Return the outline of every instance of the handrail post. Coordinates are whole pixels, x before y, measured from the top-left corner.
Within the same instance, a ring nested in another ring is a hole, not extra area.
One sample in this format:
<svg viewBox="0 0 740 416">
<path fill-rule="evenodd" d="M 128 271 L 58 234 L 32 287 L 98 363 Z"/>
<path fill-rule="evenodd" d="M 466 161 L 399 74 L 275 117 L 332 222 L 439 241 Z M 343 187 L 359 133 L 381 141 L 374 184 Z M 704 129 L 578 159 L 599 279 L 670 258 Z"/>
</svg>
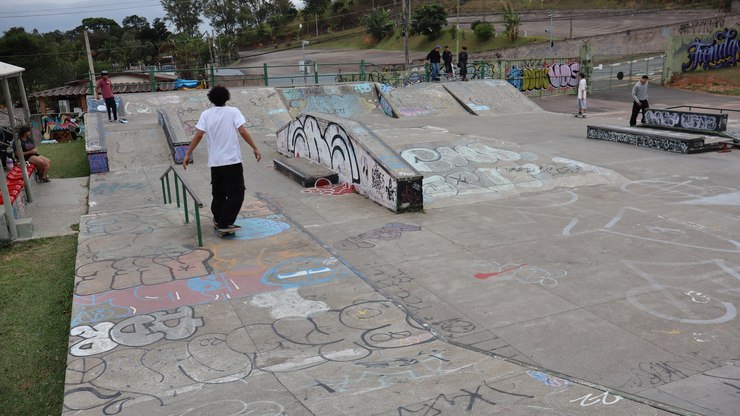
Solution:
<svg viewBox="0 0 740 416">
<path fill-rule="evenodd" d="M 167 194 L 167 198 L 168 202 L 166 203 L 170 203 L 172 202 L 171 195 L 170 185 L 169 178 L 169 172 L 166 177 Z"/>
<path fill-rule="evenodd" d="M 318 84 L 320 84 L 319 83 L 318 65 L 316 61 L 314 61 L 314 75 L 315 83 Z"/>
<path fill-rule="evenodd" d="M 167 205 L 167 201 L 165 187 L 165 182 L 164 178 L 160 178 L 161 186 L 162 186 L 163 198 L 163 203 Z"/>
<path fill-rule="evenodd" d="M 200 214 L 199 207 L 198 203 L 194 202 L 195 216 L 196 225 L 198 238 L 198 244 L 201 248 L 203 246 L 202 235 L 200 219 Z"/>
<path fill-rule="evenodd" d="M 174 185 L 176 197 L 176 204 L 179 209 L 180 206 L 180 199 L 178 181 L 178 176 L 176 173 L 174 176 Z M 183 198 L 185 198 L 185 195 L 183 191 Z"/>
<path fill-rule="evenodd" d="M 360 73 L 361 81 L 365 81 L 365 62 L 366 61 L 362 60 L 360 62 Z"/>
<path fill-rule="evenodd" d="M 268 67 L 267 63 L 264 63 L 263 65 L 264 83 L 265 86 L 269 86 Z"/>
<path fill-rule="evenodd" d="M 183 203 L 185 218 L 185 224 L 189 223 L 189 216 L 187 202 L 186 188 L 184 183 L 182 183 L 183 193 Z M 194 200 L 194 204 L 196 203 Z"/>
<path fill-rule="evenodd" d="M 211 88 L 216 85 L 215 82 L 215 73 L 213 65 L 211 63 L 209 70 L 210 68 L 209 74 L 210 72 L 210 76 Z"/>
</svg>

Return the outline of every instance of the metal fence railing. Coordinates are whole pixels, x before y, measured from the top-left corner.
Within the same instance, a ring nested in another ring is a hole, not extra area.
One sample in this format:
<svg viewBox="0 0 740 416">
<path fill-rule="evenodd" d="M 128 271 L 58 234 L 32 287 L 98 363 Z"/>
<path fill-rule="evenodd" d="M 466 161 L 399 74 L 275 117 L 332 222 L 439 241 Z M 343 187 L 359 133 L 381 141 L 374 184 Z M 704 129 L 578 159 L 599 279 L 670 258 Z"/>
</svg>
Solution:
<svg viewBox="0 0 740 416">
<path fill-rule="evenodd" d="M 662 84 L 663 80 L 664 54 L 655 54 L 650 56 L 614 55 L 594 55 L 593 60 L 593 67 L 591 75 L 591 90 L 607 90 L 619 88 L 628 88 L 635 84 L 643 75 L 648 75 L 653 83 Z"/>
</svg>

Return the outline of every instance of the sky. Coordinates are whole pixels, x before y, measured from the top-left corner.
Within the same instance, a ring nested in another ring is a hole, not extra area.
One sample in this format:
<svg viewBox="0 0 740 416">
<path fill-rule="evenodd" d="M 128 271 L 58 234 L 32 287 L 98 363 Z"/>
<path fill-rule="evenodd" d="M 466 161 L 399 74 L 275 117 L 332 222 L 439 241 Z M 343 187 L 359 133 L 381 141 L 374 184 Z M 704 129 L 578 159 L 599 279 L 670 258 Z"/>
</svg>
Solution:
<svg viewBox="0 0 740 416">
<path fill-rule="evenodd" d="M 121 24 L 124 17 L 135 15 L 147 18 L 150 23 L 157 17 L 163 18 L 165 14 L 159 0 L 79 0 L 0 0 L 0 35 L 12 27 L 24 27 L 28 33 L 36 29 L 42 33 L 51 32 L 56 30 L 65 31 L 73 29 L 81 24 L 82 19 L 88 17 L 102 17 L 112 19 Z M 201 26 L 201 31 L 210 30 L 210 26 L 206 23 Z M 291 0 L 294 4 L 301 5 L 300 0 Z"/>
</svg>

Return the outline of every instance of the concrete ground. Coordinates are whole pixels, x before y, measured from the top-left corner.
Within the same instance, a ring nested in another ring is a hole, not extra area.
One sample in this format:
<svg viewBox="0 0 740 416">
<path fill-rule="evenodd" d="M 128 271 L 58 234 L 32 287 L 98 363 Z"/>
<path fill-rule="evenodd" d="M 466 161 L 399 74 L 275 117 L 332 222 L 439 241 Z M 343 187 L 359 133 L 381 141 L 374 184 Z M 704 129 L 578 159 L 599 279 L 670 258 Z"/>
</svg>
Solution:
<svg viewBox="0 0 740 416">
<path fill-rule="evenodd" d="M 585 139 L 586 123 L 628 124 L 629 92 L 592 95 L 590 119 L 572 118 L 573 96 L 536 100 L 547 112 L 481 117 L 366 118 L 362 121 L 427 176 L 440 176 L 439 184 L 425 188 L 425 211 L 397 215 L 358 195 L 335 189 L 303 189 L 271 168 L 275 139 L 267 128 L 252 131 L 265 159 L 257 165 L 244 148 L 247 194 L 238 223 L 244 227 L 235 238 L 221 239 L 211 231 L 208 206 L 201 210 L 205 244 L 198 248 L 194 224 L 184 224 L 182 208 L 162 204 L 159 178 L 169 163 L 163 136 L 151 111 L 129 114 L 129 125 L 106 125 L 112 171 L 90 178 L 89 213 L 81 217 L 64 414 L 188 415 L 257 414 L 317 415 L 380 414 L 650 415 L 671 414 L 733 415 L 740 406 L 737 306 L 740 302 L 740 221 L 740 152 L 684 155 Z M 471 148 L 504 170 L 535 163 L 547 176 L 538 182 L 524 176 L 512 184 L 472 183 L 477 164 Z M 652 88 L 652 107 L 687 104 L 740 109 L 740 99 Z M 208 204 L 209 178 L 204 147 L 197 150 L 194 165 L 182 174 Z M 39 192 L 36 213 L 52 207 Z M 438 154 L 437 164 L 419 155 Z"/>
</svg>

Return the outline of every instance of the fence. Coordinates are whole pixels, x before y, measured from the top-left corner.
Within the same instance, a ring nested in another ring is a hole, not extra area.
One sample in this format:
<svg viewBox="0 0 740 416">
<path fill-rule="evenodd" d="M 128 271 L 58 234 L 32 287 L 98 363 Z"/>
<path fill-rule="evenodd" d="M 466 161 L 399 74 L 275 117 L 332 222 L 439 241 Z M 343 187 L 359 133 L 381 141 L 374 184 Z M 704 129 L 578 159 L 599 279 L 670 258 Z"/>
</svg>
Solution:
<svg viewBox="0 0 740 416">
<path fill-rule="evenodd" d="M 301 85 L 332 84 L 347 82 L 378 82 L 397 87 L 431 81 L 429 64 L 420 64 L 407 69 L 398 64 L 381 65 L 368 62 L 323 63 L 306 61 L 295 65 L 273 65 L 229 67 L 229 75 L 222 75 L 225 71 L 212 67 L 176 70 L 175 74 L 179 77 L 192 77 L 205 82 L 210 86 L 218 84 L 232 87 L 247 86 L 271 86 L 275 87 Z M 573 93 L 578 82 L 577 75 L 581 66 L 579 58 L 539 58 L 537 59 L 500 59 L 489 61 L 477 60 L 468 63 L 468 78 L 473 79 L 493 79 L 506 80 L 527 95 L 534 96 L 556 95 Z M 150 87 L 152 91 L 161 90 L 165 83 L 156 80 L 155 73 L 173 71 L 158 71 L 152 68 L 150 72 Z M 173 89 L 168 85 L 166 89 Z"/>
<path fill-rule="evenodd" d="M 591 90 L 608 90 L 618 88 L 629 88 L 633 85 L 644 75 L 648 75 L 653 83 L 662 84 L 663 80 L 665 54 L 660 54 L 647 56 L 645 55 L 636 55 L 600 54 L 592 56 L 593 67 L 591 75 Z"/>
</svg>

